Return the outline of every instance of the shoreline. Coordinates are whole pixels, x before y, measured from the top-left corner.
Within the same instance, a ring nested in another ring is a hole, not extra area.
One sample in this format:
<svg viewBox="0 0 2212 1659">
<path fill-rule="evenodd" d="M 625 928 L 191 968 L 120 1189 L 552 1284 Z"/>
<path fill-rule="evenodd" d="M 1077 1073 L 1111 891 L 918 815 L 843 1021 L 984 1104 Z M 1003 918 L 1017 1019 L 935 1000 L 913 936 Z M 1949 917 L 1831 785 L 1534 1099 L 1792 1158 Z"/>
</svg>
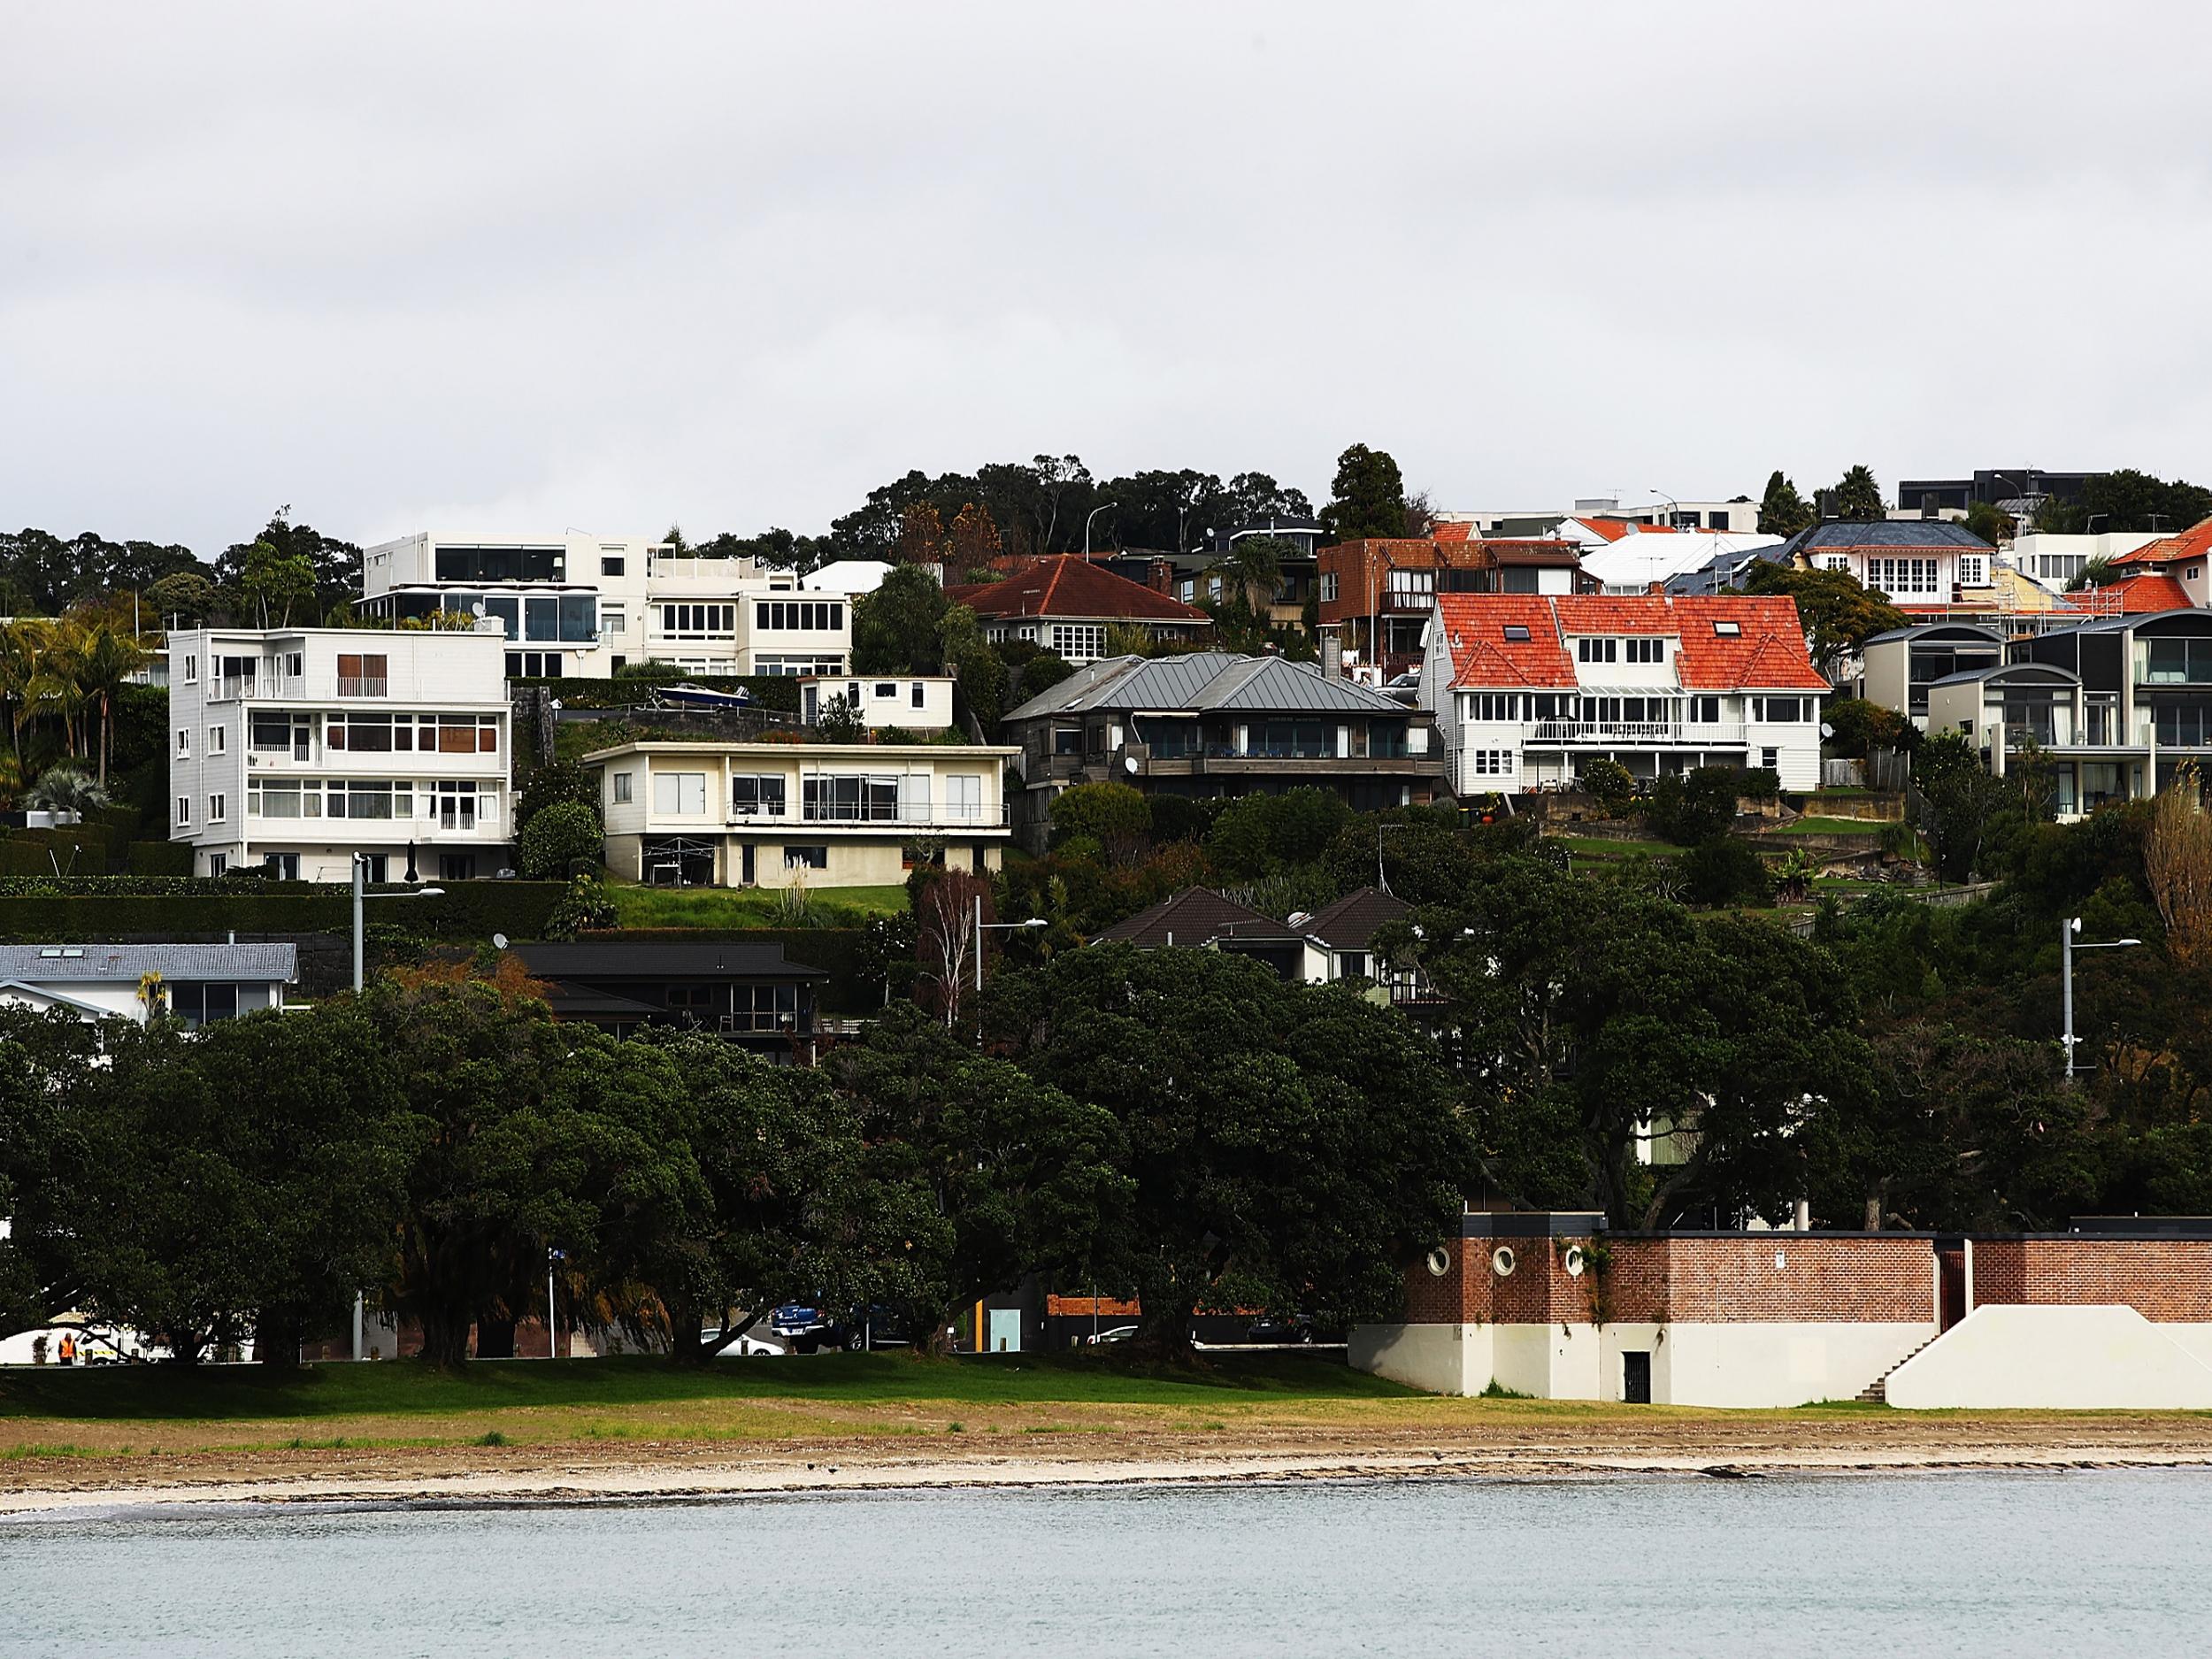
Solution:
<svg viewBox="0 0 2212 1659">
<path fill-rule="evenodd" d="M 1446 1479 L 1609 1481 L 1661 1478 L 1753 1479 L 1984 1472 L 2055 1473 L 2090 1469 L 2212 1468 L 2212 1442 L 2192 1437 L 2140 1445 L 2095 1434 L 1992 1434 L 1980 1424 L 1949 1445 L 1939 1434 L 1915 1444 L 1798 1446 L 1716 1443 L 1693 1448 L 1656 1444 L 1437 1444 L 1423 1449 L 1332 1446 L 1290 1451 L 1209 1446 L 1079 1456 L 1022 1455 L 916 1457 L 847 1443 L 734 1457 L 702 1455 L 703 1448 L 669 1446 L 666 1457 L 614 1459 L 590 1447 L 531 1447 L 518 1469 L 478 1456 L 411 1460 L 452 1467 L 288 1469 L 261 1473 L 212 1470 L 204 1478 L 127 1479 L 153 1471 L 114 1469 L 27 1469 L 0 1473 L 0 1523 L 19 1525 L 76 1515 L 131 1519 L 180 1508 L 570 1504 L 925 1491 L 1189 1486 Z"/>
</svg>

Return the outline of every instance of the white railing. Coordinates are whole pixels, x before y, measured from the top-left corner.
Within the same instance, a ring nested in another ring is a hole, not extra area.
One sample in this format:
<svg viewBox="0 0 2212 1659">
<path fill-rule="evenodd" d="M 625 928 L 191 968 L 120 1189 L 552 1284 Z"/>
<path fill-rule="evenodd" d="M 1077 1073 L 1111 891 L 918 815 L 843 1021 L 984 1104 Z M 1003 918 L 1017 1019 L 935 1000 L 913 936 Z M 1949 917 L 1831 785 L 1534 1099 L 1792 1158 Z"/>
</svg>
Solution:
<svg viewBox="0 0 2212 1659">
<path fill-rule="evenodd" d="M 848 810 L 818 806 L 777 811 L 741 808 L 730 810 L 726 821 L 733 827 L 759 824 L 785 827 L 833 828 L 1004 828 L 1010 821 L 1006 803 L 964 808 L 940 803 L 917 807 L 902 805 L 892 810 L 872 810 L 864 807 Z"/>
<path fill-rule="evenodd" d="M 1738 745 L 1747 741 L 1747 727 L 1741 723 L 1717 723 L 1555 718 L 1540 721 L 1522 726 L 1523 743 L 1582 743 Z"/>
</svg>

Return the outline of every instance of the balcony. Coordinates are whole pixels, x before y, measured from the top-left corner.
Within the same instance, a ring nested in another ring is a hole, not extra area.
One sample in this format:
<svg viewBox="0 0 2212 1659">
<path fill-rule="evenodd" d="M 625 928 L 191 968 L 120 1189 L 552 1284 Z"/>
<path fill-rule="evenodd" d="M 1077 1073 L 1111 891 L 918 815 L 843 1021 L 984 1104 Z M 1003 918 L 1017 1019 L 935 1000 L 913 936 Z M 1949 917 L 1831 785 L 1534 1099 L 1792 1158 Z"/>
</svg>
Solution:
<svg viewBox="0 0 2212 1659">
<path fill-rule="evenodd" d="M 940 803 L 923 805 L 856 810 L 820 807 L 807 808 L 800 811 L 742 809 L 731 810 L 725 818 L 726 827 L 824 830 L 955 830 L 983 833 L 1007 829 L 1010 823 L 1009 807 L 1003 803 L 968 810 Z M 663 820 L 656 814 L 657 832 Z"/>
<path fill-rule="evenodd" d="M 1740 747 L 1747 741 L 1747 727 L 1742 723 L 1620 721 L 1556 718 L 1525 724 L 1521 727 L 1523 745 L 1613 745 L 1663 747 Z"/>
<path fill-rule="evenodd" d="M 351 699 L 366 698 L 382 698 L 389 696 L 389 676 L 338 676 L 336 682 L 336 697 Z"/>
</svg>

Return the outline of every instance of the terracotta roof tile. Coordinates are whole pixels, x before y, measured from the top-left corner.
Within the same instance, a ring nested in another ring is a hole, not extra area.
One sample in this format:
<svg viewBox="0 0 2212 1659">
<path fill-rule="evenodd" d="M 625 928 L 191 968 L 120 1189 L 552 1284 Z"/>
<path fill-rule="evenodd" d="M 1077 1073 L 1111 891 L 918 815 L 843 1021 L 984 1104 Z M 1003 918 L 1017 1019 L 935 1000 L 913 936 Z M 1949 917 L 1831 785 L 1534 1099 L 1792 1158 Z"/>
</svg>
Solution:
<svg viewBox="0 0 2212 1659">
<path fill-rule="evenodd" d="M 2212 518 L 2207 518 L 2178 534 L 2152 542 L 2113 559 L 2113 565 L 2162 565 L 2178 559 L 2206 557 L 2212 552 Z"/>
<path fill-rule="evenodd" d="M 2060 608 L 2097 615 L 2142 614 L 2191 608 L 2190 597 L 2178 579 L 2162 573 L 2140 573 L 2108 582 L 2093 590 L 2095 599 L 2083 594 L 2067 595 Z"/>
<path fill-rule="evenodd" d="M 1828 684 L 1811 665 L 1794 601 L 1786 595 L 1445 595 L 1439 599 L 1439 615 L 1452 649 L 1455 687 L 1576 687 L 1576 664 L 1564 641 L 1569 635 L 1671 636 L 1679 640 L 1675 669 L 1684 688 L 1701 690 L 1770 689 L 1828 690 Z M 1504 639 L 1508 626 L 1528 630 L 1527 641 Z M 1723 634 L 1716 625 L 1732 625 L 1735 632 Z"/>
</svg>

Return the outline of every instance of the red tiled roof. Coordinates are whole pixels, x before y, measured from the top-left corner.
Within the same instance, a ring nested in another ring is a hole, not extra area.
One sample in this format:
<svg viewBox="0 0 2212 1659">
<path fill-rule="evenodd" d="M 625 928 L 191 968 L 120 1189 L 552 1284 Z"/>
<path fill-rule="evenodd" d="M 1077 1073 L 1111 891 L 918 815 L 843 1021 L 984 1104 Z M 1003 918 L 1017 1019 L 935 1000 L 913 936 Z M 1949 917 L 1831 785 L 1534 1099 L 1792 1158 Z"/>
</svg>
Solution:
<svg viewBox="0 0 2212 1659">
<path fill-rule="evenodd" d="M 1632 534 L 1679 534 L 1678 527 L 1671 525 L 1663 526 L 1603 517 L 1578 517 L 1571 521 L 1583 525 L 1609 543 L 1617 541 Z"/>
<path fill-rule="evenodd" d="M 2111 560 L 2113 565 L 2162 565 L 2178 559 L 2205 557 L 2212 553 L 2212 518 L 2207 518 L 2178 534 L 2152 542 Z"/>
<path fill-rule="evenodd" d="M 1092 619 L 1133 619 L 1203 623 L 1210 620 L 1204 612 L 1075 556 L 1032 556 L 1003 579 L 983 586 L 949 586 L 948 595 L 983 617 L 1063 617 Z"/>
<path fill-rule="evenodd" d="M 2191 607 L 2191 600 L 2178 579 L 2162 573 L 2141 573 L 2106 583 L 2088 594 L 2068 595 L 2062 602 L 2062 608 L 2097 615 L 2153 613 Z"/>
<path fill-rule="evenodd" d="M 1568 635 L 1673 636 L 1679 641 L 1676 671 L 1684 687 L 1701 690 L 1830 688 L 1811 664 L 1794 601 L 1786 595 L 1444 595 L 1438 599 L 1440 619 L 1452 647 L 1455 686 L 1572 687 L 1578 683 L 1574 661 L 1564 643 Z M 1506 626 L 1526 627 L 1527 641 L 1504 639 Z M 1734 624 L 1738 633 L 1720 634 L 1714 624 Z"/>
</svg>

